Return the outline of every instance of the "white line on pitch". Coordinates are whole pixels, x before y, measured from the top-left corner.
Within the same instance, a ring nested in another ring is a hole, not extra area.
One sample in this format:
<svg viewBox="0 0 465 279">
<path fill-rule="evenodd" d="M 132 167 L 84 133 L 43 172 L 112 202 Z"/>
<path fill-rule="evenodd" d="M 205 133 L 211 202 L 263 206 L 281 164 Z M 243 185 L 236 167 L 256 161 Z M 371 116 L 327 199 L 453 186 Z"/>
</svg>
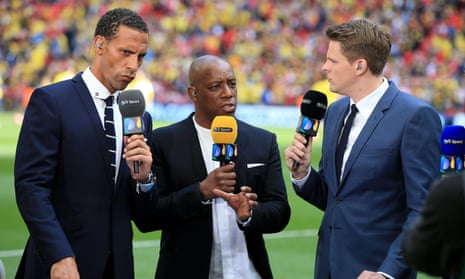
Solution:
<svg viewBox="0 0 465 279">
<path fill-rule="evenodd" d="M 272 234 L 264 234 L 264 239 L 274 239 L 293 238 L 311 236 L 317 236 L 317 230 L 312 230 L 302 230 L 286 231 L 278 233 Z M 140 248 L 159 247 L 159 240 L 143 240 L 139 241 L 134 241 L 133 248 Z M 8 250 L 0 251 L 0 258 L 13 257 L 18 257 L 22 255 L 23 251 L 22 249 L 17 249 L 15 250 Z"/>
</svg>

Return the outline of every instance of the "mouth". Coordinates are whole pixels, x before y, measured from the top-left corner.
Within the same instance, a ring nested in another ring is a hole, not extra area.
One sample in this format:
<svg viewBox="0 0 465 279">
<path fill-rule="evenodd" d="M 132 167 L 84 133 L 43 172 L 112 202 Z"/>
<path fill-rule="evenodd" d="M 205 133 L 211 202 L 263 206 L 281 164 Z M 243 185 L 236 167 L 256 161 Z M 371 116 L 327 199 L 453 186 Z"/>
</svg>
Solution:
<svg viewBox="0 0 465 279">
<path fill-rule="evenodd" d="M 227 113 L 234 113 L 235 111 L 236 105 L 233 103 L 228 103 L 230 104 L 226 104 L 222 106 L 223 110 Z"/>
<path fill-rule="evenodd" d="M 123 81 L 128 82 L 132 81 L 134 78 L 134 76 L 132 75 L 122 75 L 121 77 Z"/>
</svg>

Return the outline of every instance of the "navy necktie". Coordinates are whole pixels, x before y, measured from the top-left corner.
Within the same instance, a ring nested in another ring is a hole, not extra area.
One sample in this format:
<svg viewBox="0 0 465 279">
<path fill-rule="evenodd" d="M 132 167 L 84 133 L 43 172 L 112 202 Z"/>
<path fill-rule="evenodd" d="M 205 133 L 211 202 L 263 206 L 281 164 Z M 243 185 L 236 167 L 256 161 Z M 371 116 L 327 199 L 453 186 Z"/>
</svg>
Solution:
<svg viewBox="0 0 465 279">
<path fill-rule="evenodd" d="M 351 107 L 351 111 L 343 128 L 343 130 L 339 141 L 336 150 L 336 170 L 338 182 L 339 182 L 341 174 L 342 165 L 344 154 L 347 144 L 348 138 L 355 116 L 358 111 L 358 110 L 355 104 L 354 103 Z"/>
<path fill-rule="evenodd" d="M 115 129 L 113 117 L 113 103 L 114 97 L 110 96 L 105 99 L 106 106 L 105 107 L 104 118 L 105 138 L 106 136 L 108 155 L 111 166 L 112 172 L 112 177 L 113 181 L 115 180 L 116 166 L 115 160 L 116 148 L 116 142 Z"/>
</svg>

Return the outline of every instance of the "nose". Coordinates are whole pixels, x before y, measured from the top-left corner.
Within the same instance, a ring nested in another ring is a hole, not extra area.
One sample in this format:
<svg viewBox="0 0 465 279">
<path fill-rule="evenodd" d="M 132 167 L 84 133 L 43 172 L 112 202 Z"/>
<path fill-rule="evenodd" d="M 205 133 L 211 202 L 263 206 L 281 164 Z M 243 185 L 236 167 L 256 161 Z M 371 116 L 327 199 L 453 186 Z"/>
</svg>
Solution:
<svg viewBox="0 0 465 279">
<path fill-rule="evenodd" d="M 235 92 L 236 89 L 232 87 L 228 86 L 230 85 L 225 85 L 223 90 L 222 91 L 222 96 L 226 98 L 230 98 L 234 96 Z"/>
<path fill-rule="evenodd" d="M 127 68 L 132 71 L 133 71 L 137 70 L 140 66 L 142 64 L 137 55 L 132 55 L 128 58 L 127 63 Z"/>
<path fill-rule="evenodd" d="M 321 67 L 321 71 L 324 72 L 328 72 L 327 66 L 327 62 L 325 62 Z"/>
</svg>

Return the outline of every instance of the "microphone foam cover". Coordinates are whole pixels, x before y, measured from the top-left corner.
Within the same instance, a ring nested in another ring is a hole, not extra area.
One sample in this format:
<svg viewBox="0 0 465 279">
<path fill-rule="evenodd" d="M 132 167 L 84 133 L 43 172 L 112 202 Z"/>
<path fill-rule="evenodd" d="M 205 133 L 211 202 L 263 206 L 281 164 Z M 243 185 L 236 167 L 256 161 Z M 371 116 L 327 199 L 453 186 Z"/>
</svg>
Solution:
<svg viewBox="0 0 465 279">
<path fill-rule="evenodd" d="M 119 110 L 123 117 L 131 117 L 140 116 L 144 114 L 145 108 L 145 100 L 144 96 L 140 90 L 136 89 L 132 89 L 130 90 L 126 90 L 121 92 L 118 99 Z"/>
<path fill-rule="evenodd" d="M 214 144 L 234 144 L 237 136 L 237 123 L 236 119 L 232 116 L 223 115 L 219 115 L 214 118 L 211 125 L 211 133 Z"/>
<path fill-rule="evenodd" d="M 453 155 L 451 156 L 464 155 L 465 153 L 465 127 L 458 125 L 451 125 L 445 127 L 441 135 L 441 142 L 440 142 L 442 154 L 445 155 Z"/>
<path fill-rule="evenodd" d="M 322 119 L 326 111 L 327 107 L 327 96 L 319 91 L 312 90 L 308 90 L 305 94 L 302 100 L 301 107 L 301 115 L 305 116 L 309 118 L 318 120 Z"/>
</svg>

